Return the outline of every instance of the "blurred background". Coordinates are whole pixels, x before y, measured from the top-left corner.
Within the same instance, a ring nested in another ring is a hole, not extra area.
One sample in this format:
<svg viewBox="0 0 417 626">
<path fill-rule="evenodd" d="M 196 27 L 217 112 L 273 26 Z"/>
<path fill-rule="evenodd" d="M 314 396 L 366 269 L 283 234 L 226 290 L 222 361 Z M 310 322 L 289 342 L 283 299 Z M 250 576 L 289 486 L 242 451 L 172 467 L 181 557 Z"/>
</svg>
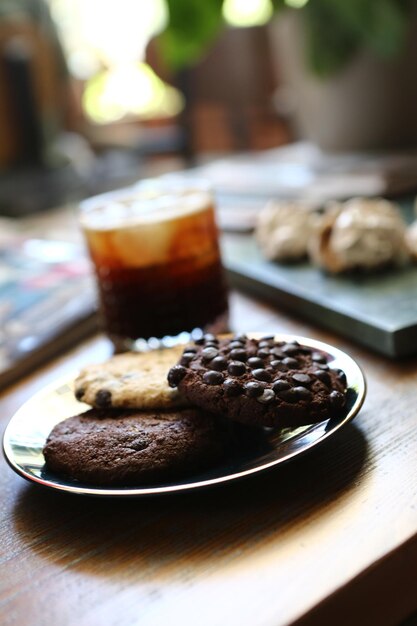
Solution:
<svg viewBox="0 0 417 626">
<path fill-rule="evenodd" d="M 231 276 L 251 274 L 256 263 L 263 265 L 251 236 L 262 208 L 272 199 L 308 202 L 323 206 L 327 200 L 345 200 L 355 196 L 407 198 L 405 219 L 410 222 L 414 219 L 412 204 L 417 186 L 417 0 L 107 0 L 0 0 L 0 385 L 22 373 L 22 360 L 42 348 L 43 357 L 95 328 L 95 294 L 75 212 L 80 199 L 128 185 L 144 178 L 175 171 L 207 178 L 216 192 L 218 222 L 222 231 L 239 238 L 237 250 L 225 247 L 224 263 Z M 277 281 L 290 272 L 289 285 L 303 280 L 286 267 L 266 265 Z M 392 293 L 411 293 L 417 274 L 410 266 L 406 288 L 395 279 Z M 313 268 L 301 266 L 309 286 Z M 235 258 L 250 265 L 236 272 Z M 273 291 L 267 280 L 263 282 L 266 297 Z M 388 307 L 377 305 L 378 313 Z"/>
<path fill-rule="evenodd" d="M 292 142 L 308 141 L 310 160 L 312 147 L 331 153 L 411 151 L 417 142 L 417 82 L 414 75 L 417 56 L 417 20 L 414 0 L 230 0 L 58 0 L 0 0 L 0 212 L 4 215 L 22 215 L 132 182 L 146 174 L 196 165 L 218 156 L 276 148 Z"/>
</svg>

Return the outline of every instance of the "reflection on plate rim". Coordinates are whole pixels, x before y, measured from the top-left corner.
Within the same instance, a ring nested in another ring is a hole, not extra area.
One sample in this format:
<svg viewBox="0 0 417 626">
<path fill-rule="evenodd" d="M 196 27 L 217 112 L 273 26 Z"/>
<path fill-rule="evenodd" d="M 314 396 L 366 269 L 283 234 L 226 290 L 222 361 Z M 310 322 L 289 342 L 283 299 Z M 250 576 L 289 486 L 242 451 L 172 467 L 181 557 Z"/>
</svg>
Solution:
<svg viewBox="0 0 417 626">
<path fill-rule="evenodd" d="M 335 358 L 349 363 L 349 367 L 355 371 L 355 382 L 359 383 L 357 391 L 357 398 L 347 415 L 331 429 L 326 432 L 319 438 L 299 449 L 292 451 L 285 456 L 245 470 L 212 478 L 192 482 L 158 486 L 125 488 L 118 486 L 105 488 L 101 487 L 67 484 L 43 479 L 27 472 L 15 461 L 9 434 L 13 429 L 13 422 L 33 403 L 42 396 L 46 396 L 55 390 L 72 381 L 73 377 L 68 375 L 49 384 L 37 392 L 19 408 L 10 420 L 5 430 L 3 438 L 3 452 L 8 463 L 15 472 L 27 480 L 36 484 L 59 491 L 81 495 L 132 497 L 157 495 L 189 491 L 237 480 L 264 471 L 288 461 L 311 449 L 321 443 L 348 423 L 356 416 L 363 404 L 366 394 L 366 381 L 362 370 L 355 360 L 346 353 L 341 350 L 323 342 L 313 339 L 296 335 L 278 333 L 273 335 L 277 341 L 297 341 L 302 345 L 321 350 Z M 246 333 L 249 337 L 258 338 L 265 336 L 265 333 Z M 352 388 L 349 384 L 349 377 L 350 371 L 348 371 L 348 388 Z M 310 426 L 317 427 L 318 423 Z"/>
</svg>

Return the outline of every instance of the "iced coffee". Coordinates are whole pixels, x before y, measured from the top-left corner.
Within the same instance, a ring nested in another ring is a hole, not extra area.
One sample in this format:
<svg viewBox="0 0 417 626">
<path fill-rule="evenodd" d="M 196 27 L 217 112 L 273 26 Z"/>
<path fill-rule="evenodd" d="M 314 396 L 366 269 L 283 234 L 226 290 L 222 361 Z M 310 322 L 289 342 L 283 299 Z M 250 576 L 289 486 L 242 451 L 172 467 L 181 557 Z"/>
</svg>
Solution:
<svg viewBox="0 0 417 626">
<path fill-rule="evenodd" d="M 160 181 L 147 181 L 123 193 L 109 194 L 86 201 L 81 205 L 81 222 L 96 272 L 102 318 L 105 330 L 118 350 L 133 349 L 155 339 L 169 344 L 174 339 L 184 334 L 212 330 L 219 332 L 227 331 L 227 293 L 219 249 L 212 196 L 203 184 L 175 185 Z"/>
</svg>

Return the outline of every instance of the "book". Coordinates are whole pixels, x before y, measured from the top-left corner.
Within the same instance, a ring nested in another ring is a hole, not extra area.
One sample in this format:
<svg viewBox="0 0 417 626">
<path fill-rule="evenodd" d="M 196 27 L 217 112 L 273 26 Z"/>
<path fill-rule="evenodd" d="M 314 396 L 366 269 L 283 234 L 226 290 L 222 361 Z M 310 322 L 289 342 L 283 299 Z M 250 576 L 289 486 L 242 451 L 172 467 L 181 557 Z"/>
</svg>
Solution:
<svg viewBox="0 0 417 626">
<path fill-rule="evenodd" d="M 41 363 L 67 348 L 97 328 L 96 301 L 95 289 L 90 264 L 79 244 L 67 241 L 25 237 L 17 233 L 0 242 L 0 387 L 8 385 Z"/>
</svg>

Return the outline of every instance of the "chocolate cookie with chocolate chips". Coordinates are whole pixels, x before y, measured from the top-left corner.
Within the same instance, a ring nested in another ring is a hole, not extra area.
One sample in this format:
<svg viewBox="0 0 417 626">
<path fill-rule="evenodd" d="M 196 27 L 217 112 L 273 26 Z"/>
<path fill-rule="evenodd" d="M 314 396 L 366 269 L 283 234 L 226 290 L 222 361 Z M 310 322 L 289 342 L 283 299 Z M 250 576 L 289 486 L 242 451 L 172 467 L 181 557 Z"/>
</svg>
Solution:
<svg viewBox="0 0 417 626">
<path fill-rule="evenodd" d="M 145 484 L 167 481 L 196 472 L 217 461 L 225 452 L 231 431 L 224 422 L 212 415 L 192 409 L 174 412 L 138 411 L 113 411 L 92 409 L 80 415 L 71 417 L 57 424 L 48 437 L 43 451 L 47 467 L 53 471 L 87 483 L 101 485 L 120 485 Z"/>
<path fill-rule="evenodd" d="M 318 422 L 341 413 L 346 401 L 346 378 L 344 372 L 329 367 L 326 354 L 295 342 L 278 342 L 272 336 L 254 340 L 243 335 L 217 339 L 210 334 L 194 345 L 186 348 L 178 364 L 171 368 L 168 375 L 168 382 L 173 388 L 177 387 L 185 398 L 191 403 L 214 413 L 221 414 L 239 422 L 272 427 L 298 426 Z"/>
</svg>

